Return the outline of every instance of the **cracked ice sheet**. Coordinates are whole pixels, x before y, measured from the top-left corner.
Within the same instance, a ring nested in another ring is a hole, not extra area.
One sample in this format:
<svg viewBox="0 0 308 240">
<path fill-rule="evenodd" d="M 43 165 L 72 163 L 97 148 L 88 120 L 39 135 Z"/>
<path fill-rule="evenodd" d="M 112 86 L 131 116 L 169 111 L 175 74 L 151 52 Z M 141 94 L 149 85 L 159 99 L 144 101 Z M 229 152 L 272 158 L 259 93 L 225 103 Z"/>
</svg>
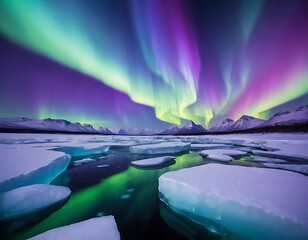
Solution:
<svg viewBox="0 0 308 240">
<path fill-rule="evenodd" d="M 129 148 L 130 152 L 131 152 L 135 154 L 170 154 L 183 152 L 191 150 L 190 149 L 190 143 L 174 142 L 162 142 L 164 143 L 148 144 L 144 145 L 132 146 Z"/>
<path fill-rule="evenodd" d="M 166 173 L 159 178 L 159 189 L 163 201 L 174 209 L 203 225 L 213 232 L 219 232 L 223 237 L 226 232 L 228 238 L 233 239 L 307 239 L 308 231 L 308 210 L 307 206 L 308 192 L 308 178 L 300 174 L 281 170 L 261 168 L 234 166 L 218 164 L 206 164 L 208 165 L 199 166 Z"/>
<path fill-rule="evenodd" d="M 37 184 L 25 186 L 8 191 L 0 194 L 0 220 L 6 220 L 11 218 L 15 218 L 19 216 L 29 214 L 41 210 L 50 206 L 58 203 L 68 198 L 71 192 L 69 188 L 65 187 L 45 184 Z"/>
<path fill-rule="evenodd" d="M 175 157 L 173 156 L 164 156 L 162 157 L 158 157 L 154 158 L 144 159 L 136 161 L 131 162 L 132 167 L 133 166 L 142 167 L 149 167 L 156 166 L 164 164 L 171 162 L 174 162 Z"/>
<path fill-rule="evenodd" d="M 118 230 L 117 225 L 113 216 L 105 216 L 103 217 L 98 217 L 90 219 L 84 221 L 69 225 L 53 229 L 38 235 L 29 239 L 36 240 L 41 240 L 39 239 L 45 240 L 64 239 L 85 240 L 83 239 L 92 240 L 102 239 L 109 240 L 120 240 L 120 235 Z"/>
<path fill-rule="evenodd" d="M 286 170 L 300 173 L 308 175 L 308 165 L 298 164 L 284 164 L 268 163 L 264 163 L 263 166 L 271 168 L 274 168 Z"/>
<path fill-rule="evenodd" d="M 71 157 L 63 152 L 58 152 L 50 150 L 43 148 L 23 148 L 21 149 L 0 149 L 0 192 L 6 191 L 15 188 L 27 185 L 33 184 L 44 183 L 48 184 L 56 177 L 65 170 L 69 164 Z"/>
<path fill-rule="evenodd" d="M 203 157 L 205 157 L 211 160 L 226 162 L 228 162 L 234 160 L 233 156 L 234 157 L 243 156 L 247 154 L 247 152 L 231 149 L 214 149 L 210 150 L 204 150 L 198 153 Z"/>
</svg>

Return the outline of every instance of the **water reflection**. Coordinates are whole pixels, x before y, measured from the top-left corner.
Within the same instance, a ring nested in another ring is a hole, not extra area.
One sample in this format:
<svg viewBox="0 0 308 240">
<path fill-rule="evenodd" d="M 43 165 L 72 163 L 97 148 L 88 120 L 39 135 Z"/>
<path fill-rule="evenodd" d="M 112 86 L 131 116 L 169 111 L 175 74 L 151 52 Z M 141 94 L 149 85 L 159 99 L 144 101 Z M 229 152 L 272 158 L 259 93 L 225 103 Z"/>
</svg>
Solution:
<svg viewBox="0 0 308 240">
<path fill-rule="evenodd" d="M 174 165 L 162 169 L 148 170 L 143 170 L 132 167 L 128 167 L 127 170 L 117 173 L 103 179 L 98 184 L 82 189 L 75 185 L 81 184 L 83 186 L 83 180 L 78 175 L 83 174 L 84 170 L 79 172 L 78 168 L 82 169 L 87 166 L 75 168 L 78 170 L 71 169 L 69 185 L 74 190 L 68 203 L 60 209 L 38 224 L 30 229 L 15 237 L 14 239 L 22 239 L 30 237 L 53 228 L 85 220 L 98 215 L 114 215 L 120 232 L 122 239 L 151 239 L 156 236 L 156 239 L 162 239 L 166 236 L 172 235 L 174 239 L 181 239 L 174 230 L 169 227 L 161 218 L 159 209 L 158 186 L 158 179 L 163 173 L 188 167 L 205 164 L 201 157 L 196 153 L 192 153 L 177 157 Z M 122 162 L 117 164 L 128 166 L 127 159 Z M 101 168 L 88 168 L 96 171 Z M 89 171 L 88 176 L 91 180 Z M 98 178 L 102 179 L 102 175 Z"/>
</svg>

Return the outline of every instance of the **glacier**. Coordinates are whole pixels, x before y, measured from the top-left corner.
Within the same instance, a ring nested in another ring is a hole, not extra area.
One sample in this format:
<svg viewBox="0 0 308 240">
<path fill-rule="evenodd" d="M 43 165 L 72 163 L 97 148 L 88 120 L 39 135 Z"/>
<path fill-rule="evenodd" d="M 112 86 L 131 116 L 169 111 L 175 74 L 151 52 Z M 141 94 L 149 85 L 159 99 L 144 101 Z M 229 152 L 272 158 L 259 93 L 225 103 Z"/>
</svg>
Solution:
<svg viewBox="0 0 308 240">
<path fill-rule="evenodd" d="M 163 174 L 159 179 L 159 190 L 161 200 L 176 211 L 201 224 L 209 230 L 229 239 L 307 239 L 308 233 L 308 210 L 307 206 L 308 192 L 308 180 L 306 176 L 297 173 L 273 169 L 269 169 L 237 166 L 230 166 L 212 163 L 206 165 L 189 168 Z"/>
<path fill-rule="evenodd" d="M 84 221 L 61 227 L 53 229 L 38 235 L 29 239 L 36 240 L 45 240 L 64 239 L 85 240 L 83 239 L 92 240 L 102 239 L 109 240 L 120 240 L 120 234 L 117 227 L 115 220 L 113 216 L 103 216 L 89 219 Z"/>
</svg>

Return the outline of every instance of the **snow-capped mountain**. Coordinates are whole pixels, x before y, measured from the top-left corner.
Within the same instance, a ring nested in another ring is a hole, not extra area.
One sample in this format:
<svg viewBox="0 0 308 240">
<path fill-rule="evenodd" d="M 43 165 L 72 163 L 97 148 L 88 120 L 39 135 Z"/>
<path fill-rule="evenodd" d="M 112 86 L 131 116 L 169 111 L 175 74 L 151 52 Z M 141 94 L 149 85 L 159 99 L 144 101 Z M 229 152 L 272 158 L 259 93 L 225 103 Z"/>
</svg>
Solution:
<svg viewBox="0 0 308 240">
<path fill-rule="evenodd" d="M 117 128 L 111 128 L 110 131 L 115 134 L 120 135 L 154 135 L 158 133 L 159 133 L 159 131 L 148 128 L 134 128 L 124 129 L 124 130 L 120 128 L 116 127 Z"/>
<path fill-rule="evenodd" d="M 24 118 L 7 118 L 5 119 L 0 119 L 0 128 L 7 129 L 30 130 L 50 131 L 57 132 L 69 132 L 92 133 L 97 133 L 97 132 L 91 125 L 87 124 L 82 125 L 79 123 L 72 123 L 69 121 L 61 119 L 54 119 L 46 118 L 48 119 L 39 120 Z"/>
<path fill-rule="evenodd" d="M 82 124 L 82 126 L 85 130 L 85 132 L 91 132 L 96 133 L 97 131 L 91 126 L 93 125 L 87 124 Z"/>
<path fill-rule="evenodd" d="M 248 129 L 257 127 L 265 121 L 263 120 L 249 116 L 245 115 L 242 116 L 242 117 L 232 124 L 228 130 L 226 131 L 235 131 Z"/>
<path fill-rule="evenodd" d="M 170 135 L 175 134 L 181 129 L 175 126 L 170 126 L 170 127 L 160 133 L 160 134 L 165 135 Z"/>
<path fill-rule="evenodd" d="M 141 128 L 132 128 L 130 129 L 125 129 L 124 131 L 126 135 L 154 135 L 160 132 L 157 131 L 149 128 L 139 129 Z"/>
<path fill-rule="evenodd" d="M 96 131 L 103 134 L 115 134 L 112 132 L 107 128 L 99 127 L 100 128 Z"/>
<path fill-rule="evenodd" d="M 204 133 L 208 131 L 200 125 L 196 124 L 192 121 L 190 121 L 190 122 L 181 128 L 179 130 L 176 134 L 193 134 Z"/>
<path fill-rule="evenodd" d="M 277 113 L 266 121 L 262 123 L 259 127 L 265 127 L 274 126 L 278 125 L 278 126 L 299 124 L 300 123 L 308 123 L 308 105 L 297 108 L 296 110 L 290 111 L 287 110 Z"/>
<path fill-rule="evenodd" d="M 114 127 L 116 128 L 110 128 L 109 130 L 114 134 L 122 135 L 126 135 L 127 133 L 122 129 L 118 127 Z"/>
<path fill-rule="evenodd" d="M 218 123 L 213 126 L 208 130 L 211 132 L 219 132 L 228 131 L 228 130 L 231 126 L 232 125 L 234 124 L 234 120 L 230 119 L 226 119 L 220 123 Z"/>
<path fill-rule="evenodd" d="M 145 129 L 141 129 L 140 133 L 143 135 L 154 135 L 159 133 L 159 131 L 149 128 L 143 128 Z"/>
</svg>

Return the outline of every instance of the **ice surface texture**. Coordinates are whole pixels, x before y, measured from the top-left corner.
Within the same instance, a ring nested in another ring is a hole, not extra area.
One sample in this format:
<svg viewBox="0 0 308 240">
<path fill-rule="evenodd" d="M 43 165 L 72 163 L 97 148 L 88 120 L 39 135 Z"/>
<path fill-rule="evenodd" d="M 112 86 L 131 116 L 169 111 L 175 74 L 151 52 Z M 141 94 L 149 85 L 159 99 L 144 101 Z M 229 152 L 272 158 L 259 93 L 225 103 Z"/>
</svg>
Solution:
<svg viewBox="0 0 308 240">
<path fill-rule="evenodd" d="M 191 144 L 191 149 L 200 149 L 198 150 L 202 149 L 200 150 L 211 149 L 222 148 L 226 147 L 227 148 L 232 146 L 233 145 L 219 144 Z"/>
<path fill-rule="evenodd" d="M 45 184 L 35 184 L 14 189 L 0 194 L 0 220 L 5 220 L 32 213 L 36 211 L 41 210 L 52 205 L 54 205 L 68 198 L 71 192 L 69 188 L 65 187 Z"/>
<path fill-rule="evenodd" d="M 174 209 L 194 220 L 202 224 L 210 230 L 214 232 L 218 232 L 222 235 L 227 234 L 230 239 L 307 239 L 308 233 L 308 210 L 307 206 L 308 192 L 308 178 L 300 174 L 281 170 L 213 164 L 208 164 L 202 166 L 194 167 L 164 174 L 159 178 L 159 190 L 161 194 L 161 199 Z"/>
<path fill-rule="evenodd" d="M 164 142 L 162 143 L 152 144 L 140 145 L 136 146 L 132 146 L 128 149 L 130 149 L 130 152 L 137 154 L 169 154 L 182 152 L 189 151 L 190 147 L 190 143 L 174 142 Z"/>
<path fill-rule="evenodd" d="M 54 229 L 48 231 L 29 239 L 36 240 L 41 240 L 39 239 L 46 240 L 65 239 L 70 240 L 68 239 L 75 240 L 95 240 L 99 239 L 106 240 L 120 240 L 120 234 L 119 234 L 115 220 L 113 216 L 106 216 L 102 217 L 98 217 L 66 226 L 61 227 Z"/>
<path fill-rule="evenodd" d="M 1 174 L 0 175 L 0 192 L 8 191 L 9 190 L 26 185 L 42 183 L 48 184 L 56 177 L 65 170 L 69 164 L 71 157 L 63 152 L 58 152 L 45 149 L 41 148 L 26 148 L 20 149 L 1 149 L 0 152 L 1 156 L 0 163 Z"/>
</svg>

